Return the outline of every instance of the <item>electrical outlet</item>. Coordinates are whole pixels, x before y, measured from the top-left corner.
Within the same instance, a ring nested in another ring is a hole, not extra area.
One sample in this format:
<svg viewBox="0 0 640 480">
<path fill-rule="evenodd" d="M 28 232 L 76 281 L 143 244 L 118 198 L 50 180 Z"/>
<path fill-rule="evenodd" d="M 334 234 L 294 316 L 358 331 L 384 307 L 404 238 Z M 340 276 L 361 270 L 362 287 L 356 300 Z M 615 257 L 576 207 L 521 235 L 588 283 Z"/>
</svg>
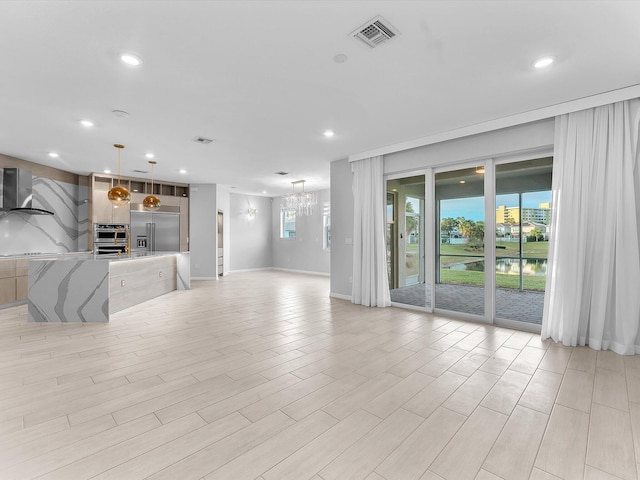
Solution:
<svg viewBox="0 0 640 480">
<path fill-rule="evenodd" d="M 161 270 L 159 273 L 159 274 L 160 279 L 163 275 Z"/>
<path fill-rule="evenodd" d="M 125 280 L 121 280 L 121 287 L 124 287 L 125 285 Z"/>
</svg>

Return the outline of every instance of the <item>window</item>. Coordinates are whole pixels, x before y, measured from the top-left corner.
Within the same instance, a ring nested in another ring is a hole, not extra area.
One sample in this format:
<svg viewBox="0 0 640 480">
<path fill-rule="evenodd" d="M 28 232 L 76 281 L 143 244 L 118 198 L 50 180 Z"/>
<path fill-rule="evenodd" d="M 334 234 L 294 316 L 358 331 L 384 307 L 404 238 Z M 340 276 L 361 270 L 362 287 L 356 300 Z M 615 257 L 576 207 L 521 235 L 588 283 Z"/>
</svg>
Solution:
<svg viewBox="0 0 640 480">
<path fill-rule="evenodd" d="M 296 215 L 295 211 L 281 211 L 281 221 L 280 238 L 296 238 Z"/>
<path fill-rule="evenodd" d="M 331 244 L 331 219 L 330 202 L 324 202 L 323 207 L 323 250 L 330 250 Z"/>
</svg>

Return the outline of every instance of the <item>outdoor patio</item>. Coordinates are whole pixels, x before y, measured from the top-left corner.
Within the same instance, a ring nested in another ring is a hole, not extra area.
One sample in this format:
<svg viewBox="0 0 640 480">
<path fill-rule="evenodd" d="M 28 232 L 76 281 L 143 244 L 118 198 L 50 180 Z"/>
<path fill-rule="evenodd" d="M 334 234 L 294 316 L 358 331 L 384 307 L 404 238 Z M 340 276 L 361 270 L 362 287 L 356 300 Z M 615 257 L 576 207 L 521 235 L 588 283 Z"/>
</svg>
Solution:
<svg viewBox="0 0 640 480">
<path fill-rule="evenodd" d="M 541 325 L 544 302 L 544 292 L 536 291 L 521 291 L 516 289 L 498 288 L 496 292 L 496 317 Z M 436 301 L 435 308 L 479 315 L 484 315 L 484 298 L 485 292 L 484 287 L 471 285 L 436 284 Z M 391 290 L 391 300 L 395 303 L 424 307 L 430 307 L 431 285 L 419 284 Z"/>
</svg>

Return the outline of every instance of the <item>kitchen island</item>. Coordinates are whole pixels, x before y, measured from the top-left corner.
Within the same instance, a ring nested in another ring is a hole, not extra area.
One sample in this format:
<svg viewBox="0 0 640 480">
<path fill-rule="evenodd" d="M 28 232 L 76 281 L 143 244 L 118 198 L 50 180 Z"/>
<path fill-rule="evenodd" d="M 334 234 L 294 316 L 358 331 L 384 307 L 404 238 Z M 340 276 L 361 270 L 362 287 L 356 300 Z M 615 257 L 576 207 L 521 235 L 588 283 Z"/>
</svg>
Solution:
<svg viewBox="0 0 640 480">
<path fill-rule="evenodd" d="M 108 322 L 111 314 L 177 289 L 181 290 L 190 288 L 189 253 L 137 253 L 119 256 L 111 255 L 96 256 L 89 254 L 59 258 L 29 260 L 29 271 L 28 320 L 32 322 Z"/>
</svg>

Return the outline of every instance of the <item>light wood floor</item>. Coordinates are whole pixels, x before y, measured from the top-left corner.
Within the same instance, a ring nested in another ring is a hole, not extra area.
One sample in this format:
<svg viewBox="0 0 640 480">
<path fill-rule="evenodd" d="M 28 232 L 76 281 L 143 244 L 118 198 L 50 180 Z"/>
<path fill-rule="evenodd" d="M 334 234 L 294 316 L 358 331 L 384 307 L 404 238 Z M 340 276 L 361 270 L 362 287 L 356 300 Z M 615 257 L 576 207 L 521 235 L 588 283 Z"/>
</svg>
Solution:
<svg viewBox="0 0 640 480">
<path fill-rule="evenodd" d="M 566 348 L 544 342 L 536 335 L 393 308 L 366 308 L 328 297 L 329 278 L 270 271 L 231 274 L 216 282 L 194 282 L 192 291 L 178 291 L 116 314 L 109 325 L 39 325 L 26 323 L 26 306 L 0 310 L 0 479 L 137 479 L 314 480 L 553 479 L 636 479 L 640 454 L 640 356 L 626 357 L 584 348 Z"/>
</svg>

